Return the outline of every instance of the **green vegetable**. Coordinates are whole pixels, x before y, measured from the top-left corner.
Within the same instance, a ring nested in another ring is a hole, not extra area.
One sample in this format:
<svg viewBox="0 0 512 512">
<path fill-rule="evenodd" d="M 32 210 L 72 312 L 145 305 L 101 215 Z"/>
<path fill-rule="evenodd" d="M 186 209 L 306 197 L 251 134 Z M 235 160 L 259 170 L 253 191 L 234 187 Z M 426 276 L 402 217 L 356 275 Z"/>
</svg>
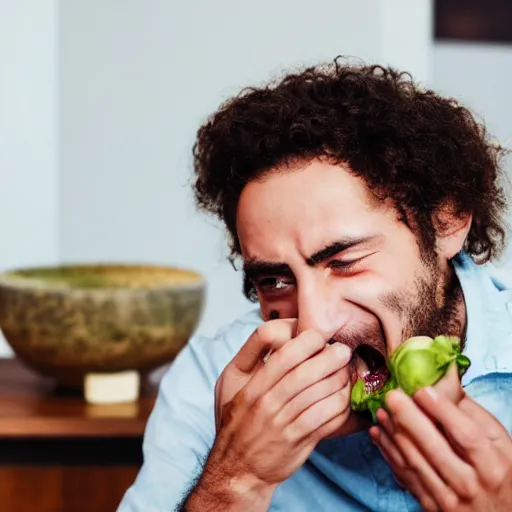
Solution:
<svg viewBox="0 0 512 512">
<path fill-rule="evenodd" d="M 411 396 L 422 387 L 434 385 L 444 376 L 452 363 L 456 363 L 461 377 L 470 366 L 470 360 L 460 352 L 460 339 L 452 336 L 438 336 L 434 339 L 424 336 L 408 338 L 390 357 L 388 368 L 390 375 L 389 379 L 381 389 L 367 394 L 364 380 L 359 378 L 353 387 L 351 397 L 351 406 L 353 410 L 358 411 L 369 410 L 375 423 L 377 408 L 384 407 L 386 394 L 393 389 L 400 388 L 407 394 Z"/>
</svg>

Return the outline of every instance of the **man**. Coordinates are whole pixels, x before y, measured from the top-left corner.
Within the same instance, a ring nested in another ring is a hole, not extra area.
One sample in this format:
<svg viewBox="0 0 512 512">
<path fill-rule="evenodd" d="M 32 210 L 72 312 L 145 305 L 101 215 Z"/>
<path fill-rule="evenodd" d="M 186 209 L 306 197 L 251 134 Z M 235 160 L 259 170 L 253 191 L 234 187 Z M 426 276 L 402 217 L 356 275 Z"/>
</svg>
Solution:
<svg viewBox="0 0 512 512">
<path fill-rule="evenodd" d="M 260 308 L 221 330 L 213 340 L 195 337 L 179 356 L 165 378 L 145 436 L 145 464 L 121 505 L 120 511 L 288 510 L 293 511 L 512 510 L 512 293 L 490 276 L 484 263 L 499 255 L 503 243 L 505 200 L 501 187 L 500 148 L 492 144 L 468 111 L 457 103 L 415 86 L 405 75 L 379 67 L 353 66 L 336 59 L 333 65 L 310 68 L 262 88 L 249 89 L 225 104 L 200 128 L 194 150 L 197 204 L 221 218 L 229 234 L 233 258 L 243 260 L 246 296 L 258 302 Z M 387 381 L 386 360 L 409 336 L 457 335 L 472 364 L 460 383 L 455 367 L 433 388 L 424 388 L 411 398 L 400 391 L 391 392 L 375 426 L 350 408 L 351 385 L 358 377 L 378 389 Z"/>
</svg>

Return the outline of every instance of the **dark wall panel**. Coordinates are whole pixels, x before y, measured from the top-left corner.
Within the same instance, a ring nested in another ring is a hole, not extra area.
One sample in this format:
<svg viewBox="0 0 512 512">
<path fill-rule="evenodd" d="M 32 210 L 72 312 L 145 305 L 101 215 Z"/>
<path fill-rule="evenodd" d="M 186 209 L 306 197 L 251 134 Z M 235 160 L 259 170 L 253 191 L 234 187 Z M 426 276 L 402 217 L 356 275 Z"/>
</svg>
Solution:
<svg viewBox="0 0 512 512">
<path fill-rule="evenodd" d="M 436 40 L 499 43 L 512 43 L 512 0 L 434 0 L 434 23 Z"/>
</svg>

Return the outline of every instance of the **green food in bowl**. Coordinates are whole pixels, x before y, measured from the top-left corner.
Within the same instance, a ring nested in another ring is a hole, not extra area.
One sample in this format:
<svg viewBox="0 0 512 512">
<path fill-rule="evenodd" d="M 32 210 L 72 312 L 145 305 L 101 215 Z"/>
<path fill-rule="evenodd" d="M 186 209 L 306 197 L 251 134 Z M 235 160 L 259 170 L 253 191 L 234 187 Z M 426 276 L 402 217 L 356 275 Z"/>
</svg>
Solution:
<svg viewBox="0 0 512 512">
<path fill-rule="evenodd" d="M 203 311 L 205 290 L 205 281 L 197 272 L 166 266 L 99 264 L 20 269 L 2 274 L 0 278 L 0 327 L 13 350 L 20 359 L 43 374 L 53 377 L 63 386 L 81 387 L 84 375 L 91 372 L 111 373 L 134 368 L 144 374 L 171 361 L 185 345 L 197 326 Z"/>
<path fill-rule="evenodd" d="M 202 281 L 201 277 L 195 272 L 170 267 L 118 265 L 78 265 L 74 266 L 47 267 L 24 269 L 9 272 L 4 275 L 4 280 L 17 285 L 36 286 L 81 289 L 157 288 L 192 284 Z"/>
</svg>

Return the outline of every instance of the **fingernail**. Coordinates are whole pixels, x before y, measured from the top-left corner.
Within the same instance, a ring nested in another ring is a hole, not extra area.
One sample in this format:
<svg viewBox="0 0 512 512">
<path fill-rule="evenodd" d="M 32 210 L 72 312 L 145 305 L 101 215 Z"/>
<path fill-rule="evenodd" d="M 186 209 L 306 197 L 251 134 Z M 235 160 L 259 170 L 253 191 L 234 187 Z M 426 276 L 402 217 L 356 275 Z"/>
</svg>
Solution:
<svg viewBox="0 0 512 512">
<path fill-rule="evenodd" d="M 349 347 L 345 345 L 339 343 L 335 343 L 334 346 L 334 350 L 336 355 L 341 358 L 346 358 L 350 357 L 351 352 Z"/>
<path fill-rule="evenodd" d="M 370 438 L 373 444 L 378 444 L 380 433 L 379 427 L 373 426 L 369 429 Z"/>
<path fill-rule="evenodd" d="M 426 386 L 428 387 L 423 388 L 425 393 L 429 395 L 430 396 L 432 400 L 436 400 L 438 396 L 438 394 L 436 390 L 431 386 Z"/>
</svg>

